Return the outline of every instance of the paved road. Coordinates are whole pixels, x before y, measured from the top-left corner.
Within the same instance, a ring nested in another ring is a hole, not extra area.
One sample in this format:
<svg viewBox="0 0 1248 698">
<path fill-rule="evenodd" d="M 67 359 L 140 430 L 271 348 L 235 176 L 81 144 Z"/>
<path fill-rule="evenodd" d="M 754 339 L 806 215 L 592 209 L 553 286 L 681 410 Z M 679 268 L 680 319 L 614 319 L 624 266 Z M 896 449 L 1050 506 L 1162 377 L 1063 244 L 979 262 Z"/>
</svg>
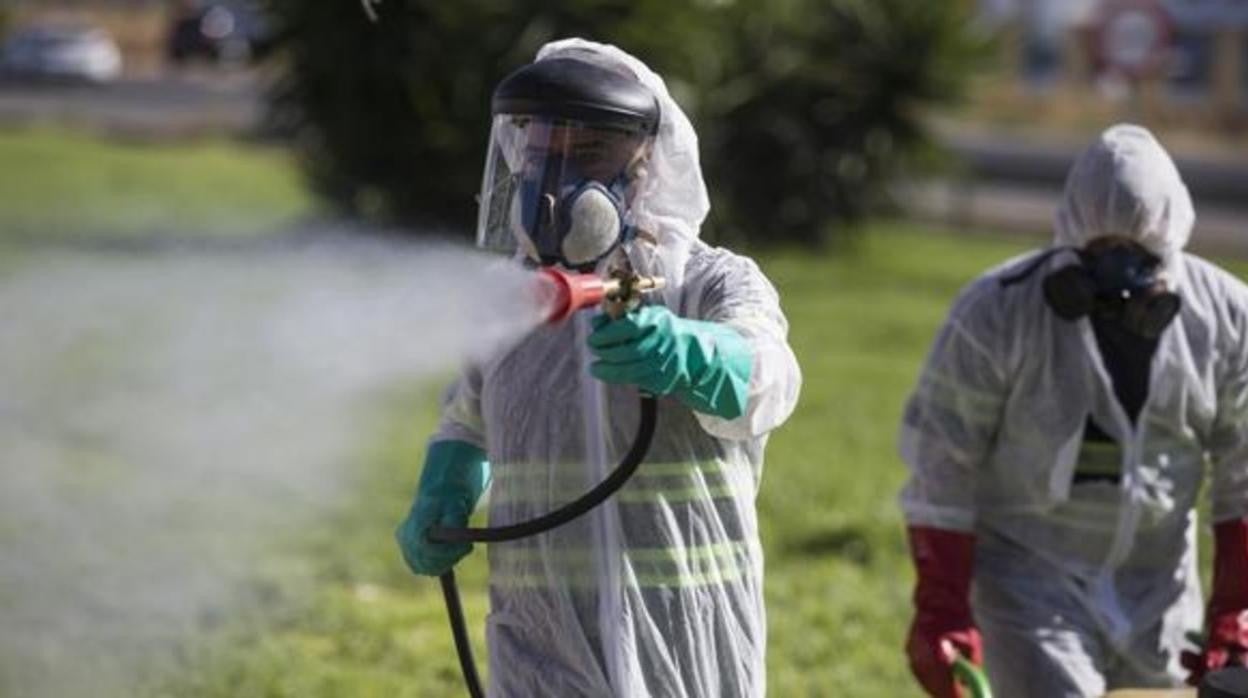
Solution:
<svg viewBox="0 0 1248 698">
<path fill-rule="evenodd" d="M 1085 144 L 1072 141 L 1051 140 L 1039 141 L 990 132 L 943 134 L 945 142 L 965 163 L 973 178 L 1017 185 L 1060 188 L 1071 164 Z M 1248 149 L 1229 147 L 1223 152 L 1187 153 L 1179 151 L 1174 152 L 1175 161 L 1193 197 L 1200 203 L 1217 204 L 1238 208 L 1248 208 Z"/>
<path fill-rule="evenodd" d="M 915 183 L 902 187 L 900 199 L 912 215 L 962 228 L 1051 236 L 1053 215 L 1058 205 L 1067 171 L 1085 144 L 1071 140 L 1029 140 L 991 132 L 942 134 L 945 143 L 964 164 L 964 175 L 955 178 Z M 1248 150 L 1240 148 L 1221 152 L 1177 153 L 1174 158 L 1195 203 L 1197 220 L 1192 240 L 1192 249 L 1248 257 Z"/>
<path fill-rule="evenodd" d="M 131 79 L 105 85 L 65 85 L 0 82 L 0 126 L 20 124 L 57 124 L 135 137 L 157 138 L 193 136 L 208 133 L 237 133 L 254 129 L 260 118 L 262 88 L 256 78 L 249 74 L 217 74 L 185 73 L 154 79 Z"/>
<path fill-rule="evenodd" d="M 1062 192 L 1055 186 L 1021 184 L 996 180 L 942 180 L 917 183 L 902 187 L 898 199 L 906 202 L 906 211 L 911 216 L 954 228 L 1035 236 L 1039 242 L 1052 237 L 1052 220 Z M 1190 246 L 1196 251 L 1248 258 L 1248 209 L 1215 202 L 1203 202 L 1198 199 L 1196 204 L 1197 218 Z"/>
</svg>

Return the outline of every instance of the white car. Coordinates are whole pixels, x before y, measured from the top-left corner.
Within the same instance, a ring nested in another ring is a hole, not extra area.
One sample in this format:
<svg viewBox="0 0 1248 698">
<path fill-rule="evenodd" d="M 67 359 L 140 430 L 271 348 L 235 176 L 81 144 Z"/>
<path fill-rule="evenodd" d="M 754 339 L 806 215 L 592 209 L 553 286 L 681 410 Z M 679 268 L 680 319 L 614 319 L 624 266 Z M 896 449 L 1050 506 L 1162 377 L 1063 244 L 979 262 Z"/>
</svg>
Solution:
<svg viewBox="0 0 1248 698">
<path fill-rule="evenodd" d="M 79 81 L 101 83 L 113 81 L 121 75 L 122 59 L 118 46 L 106 32 L 97 28 L 69 26 L 36 26 L 14 31 L 0 52 L 0 72 L 11 77 Z"/>
</svg>

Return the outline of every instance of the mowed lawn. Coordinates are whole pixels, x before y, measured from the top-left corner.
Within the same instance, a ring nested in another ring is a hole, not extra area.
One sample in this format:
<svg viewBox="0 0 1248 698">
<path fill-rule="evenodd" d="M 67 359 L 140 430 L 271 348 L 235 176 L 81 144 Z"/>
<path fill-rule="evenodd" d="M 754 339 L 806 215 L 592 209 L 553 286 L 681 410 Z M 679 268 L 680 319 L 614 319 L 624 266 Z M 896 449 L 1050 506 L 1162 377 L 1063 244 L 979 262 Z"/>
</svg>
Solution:
<svg viewBox="0 0 1248 698">
<path fill-rule="evenodd" d="M 893 445 L 901 407 L 940 320 L 957 290 L 981 270 L 1027 248 L 1036 241 L 957 235 L 906 223 L 872 224 L 856 243 L 833 255 L 799 250 L 766 252 L 758 260 L 780 291 L 806 382 L 797 412 L 772 438 L 759 502 L 767 559 L 770 694 L 774 696 L 916 696 L 901 650 L 912 582 L 895 496 L 904 474 Z M 157 667 L 143 678 L 143 695 L 242 698 L 252 696 L 445 697 L 464 695 L 437 583 L 408 575 L 393 544 L 392 529 L 408 506 L 428 432 L 435 421 L 438 385 L 398 385 L 376 402 L 370 448 L 345 464 L 356 476 L 341 505 L 311 525 L 292 526 L 229 617 L 210 619 L 181 652 L 178 665 Z M 288 157 L 276 150 L 257 151 L 230 143 L 124 146 L 80 136 L 36 131 L 0 135 L 0 240 L 22 241 L 0 249 L 0 269 L 21 263 L 23 242 L 43 238 L 162 234 L 176 221 L 199 233 L 274 229 L 313 210 Z M 483 666 L 484 556 L 478 551 L 459 568 L 469 619 Z"/>
<path fill-rule="evenodd" d="M 289 155 L 277 148 L 260 148 L 220 139 L 174 144 L 113 141 L 67 131 L 48 129 L 0 130 L 0 242 L 97 241 L 120 238 L 181 237 L 209 235 L 228 237 L 266 232 L 312 210 L 311 196 L 305 192 Z"/>
</svg>

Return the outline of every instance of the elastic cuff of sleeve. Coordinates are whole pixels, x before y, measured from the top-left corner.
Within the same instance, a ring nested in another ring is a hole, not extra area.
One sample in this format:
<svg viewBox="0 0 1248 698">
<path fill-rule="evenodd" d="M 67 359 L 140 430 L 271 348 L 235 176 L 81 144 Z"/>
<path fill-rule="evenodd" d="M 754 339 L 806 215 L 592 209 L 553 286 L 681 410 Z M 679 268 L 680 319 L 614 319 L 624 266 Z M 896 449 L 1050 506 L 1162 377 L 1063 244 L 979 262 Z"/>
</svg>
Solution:
<svg viewBox="0 0 1248 698">
<path fill-rule="evenodd" d="M 747 408 L 749 384 L 753 369 L 754 356 L 752 349 L 744 337 L 732 328 L 716 323 L 698 322 L 698 330 L 707 341 L 699 342 L 699 348 L 707 352 L 704 369 L 692 379 L 689 387 L 680 391 L 677 396 L 692 409 L 726 419 L 735 419 L 745 414 Z"/>
<path fill-rule="evenodd" d="M 455 440 L 438 440 L 428 444 L 418 490 L 422 496 L 431 496 L 443 499 L 461 499 L 470 513 L 490 482 L 490 467 L 484 450 L 467 442 Z"/>
</svg>

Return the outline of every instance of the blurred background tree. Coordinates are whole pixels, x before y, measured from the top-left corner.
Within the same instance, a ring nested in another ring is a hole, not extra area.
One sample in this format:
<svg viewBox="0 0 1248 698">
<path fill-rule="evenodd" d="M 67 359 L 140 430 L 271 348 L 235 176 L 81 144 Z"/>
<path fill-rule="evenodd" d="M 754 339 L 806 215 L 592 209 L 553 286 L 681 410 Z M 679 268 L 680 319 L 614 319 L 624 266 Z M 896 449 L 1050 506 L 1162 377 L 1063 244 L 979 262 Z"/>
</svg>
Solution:
<svg viewBox="0 0 1248 698">
<path fill-rule="evenodd" d="M 971 33 L 969 7 L 947 0 L 791 0 L 771 3 L 766 11 L 737 5 L 729 13 L 720 42 L 730 49 L 714 83 L 701 85 L 697 122 L 703 139 L 704 168 L 713 186 L 715 226 L 730 237 L 753 241 L 779 239 L 819 243 L 887 204 L 887 184 L 905 169 L 934 164 L 923 116 L 933 108 L 959 99 L 973 68 L 987 47 Z"/>
<path fill-rule="evenodd" d="M 296 138 L 306 175 L 316 192 L 345 214 L 415 231 L 450 230 L 465 234 L 472 230 L 488 129 L 490 92 L 502 76 L 530 61 L 543 42 L 574 35 L 621 45 L 666 77 L 675 97 L 689 113 L 701 138 L 703 164 L 714 201 L 712 228 L 721 239 L 822 241 L 882 203 L 886 178 L 911 162 L 928 144 L 921 119 L 924 108 L 957 98 L 979 47 L 968 31 L 969 10 L 953 0 L 777 0 L 773 2 L 667 2 L 663 0 L 574 0 L 554 7 L 532 0 L 499 4 L 485 0 L 388 0 L 376 6 L 378 21 L 371 23 L 358 3 L 269 0 L 278 32 L 277 81 L 271 102 L 272 125 Z"/>
</svg>

